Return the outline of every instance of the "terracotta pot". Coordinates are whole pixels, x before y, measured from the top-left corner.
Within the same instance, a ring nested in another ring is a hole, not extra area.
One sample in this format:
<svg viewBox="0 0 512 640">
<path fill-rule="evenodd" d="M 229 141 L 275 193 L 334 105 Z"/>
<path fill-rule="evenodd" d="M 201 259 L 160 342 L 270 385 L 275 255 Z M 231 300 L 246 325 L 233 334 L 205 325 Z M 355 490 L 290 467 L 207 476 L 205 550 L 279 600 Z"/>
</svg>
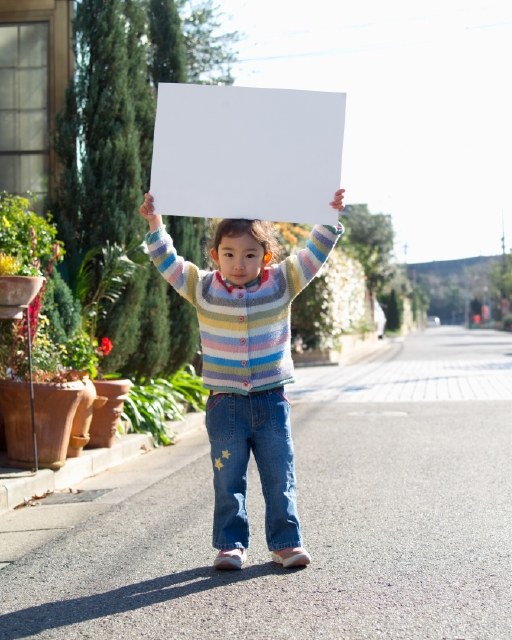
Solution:
<svg viewBox="0 0 512 640">
<path fill-rule="evenodd" d="M 126 379 L 118 380 L 104 380 L 100 381 L 96 380 L 93 383 L 99 396 L 107 397 L 107 402 L 101 407 L 94 410 L 90 430 L 90 440 L 86 448 L 109 448 L 113 446 L 117 435 L 117 431 L 125 400 L 132 385 L 131 381 Z"/>
<path fill-rule="evenodd" d="M 82 381 L 84 384 L 84 391 L 76 411 L 73 421 L 67 455 L 68 458 L 80 456 L 84 447 L 90 441 L 89 431 L 94 409 L 99 407 L 106 403 L 107 397 L 97 397 L 96 393 L 96 389 L 92 381 L 86 376 Z"/>
<path fill-rule="evenodd" d="M 35 420 L 38 454 L 38 465 L 42 468 L 58 469 L 65 464 L 73 418 L 84 389 L 83 383 L 78 381 L 61 384 L 47 383 L 34 383 L 34 398 Z M 4 415 L 8 461 L 12 466 L 30 468 L 34 465 L 33 446 L 29 383 L 7 380 L 0 380 L 0 403 Z"/>
<path fill-rule="evenodd" d="M 45 279 L 44 277 L 12 276 L 0 276 L 0 318 L 5 319 L 21 319 L 23 316 L 23 309 L 15 308 L 20 306 L 27 305 L 33 300 L 41 288 Z"/>
</svg>

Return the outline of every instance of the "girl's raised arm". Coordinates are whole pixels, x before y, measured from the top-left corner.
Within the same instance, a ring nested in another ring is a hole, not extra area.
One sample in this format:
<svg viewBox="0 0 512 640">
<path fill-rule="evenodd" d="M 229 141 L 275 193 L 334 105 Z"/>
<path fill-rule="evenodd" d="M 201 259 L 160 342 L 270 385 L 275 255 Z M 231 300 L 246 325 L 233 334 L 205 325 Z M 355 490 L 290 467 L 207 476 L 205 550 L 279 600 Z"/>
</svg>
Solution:
<svg viewBox="0 0 512 640">
<path fill-rule="evenodd" d="M 337 227 L 326 225 L 315 225 L 305 247 L 295 255 L 287 257 L 278 267 L 285 270 L 291 298 L 299 294 L 315 276 L 327 260 L 339 237 L 344 231 L 343 225 L 339 222 Z M 334 195 L 334 199 L 330 203 L 331 207 L 339 211 L 343 210 L 344 189 L 340 189 Z"/>
<path fill-rule="evenodd" d="M 149 192 L 145 196 L 144 204 L 140 208 L 140 214 L 149 221 L 150 229 L 145 239 L 152 261 L 166 281 L 174 287 L 178 293 L 184 297 L 195 306 L 196 302 L 196 288 L 199 281 L 200 270 L 197 266 L 178 255 L 174 247 L 172 239 L 165 229 L 161 216 L 154 213 L 153 199 Z"/>
</svg>

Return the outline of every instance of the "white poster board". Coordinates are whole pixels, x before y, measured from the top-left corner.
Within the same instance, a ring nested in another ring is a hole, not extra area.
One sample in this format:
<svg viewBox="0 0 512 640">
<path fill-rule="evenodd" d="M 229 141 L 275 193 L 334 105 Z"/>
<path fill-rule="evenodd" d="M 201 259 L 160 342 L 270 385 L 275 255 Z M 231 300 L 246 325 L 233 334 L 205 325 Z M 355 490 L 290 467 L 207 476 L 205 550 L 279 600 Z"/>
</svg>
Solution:
<svg viewBox="0 0 512 640">
<path fill-rule="evenodd" d="M 155 211 L 162 215 L 207 217 L 212 218 L 244 218 L 286 222 L 336 224 L 339 214 L 328 205 L 340 185 L 346 94 L 338 93 L 222 86 L 160 83 L 159 87 L 151 178 L 151 192 L 155 201 Z"/>
</svg>

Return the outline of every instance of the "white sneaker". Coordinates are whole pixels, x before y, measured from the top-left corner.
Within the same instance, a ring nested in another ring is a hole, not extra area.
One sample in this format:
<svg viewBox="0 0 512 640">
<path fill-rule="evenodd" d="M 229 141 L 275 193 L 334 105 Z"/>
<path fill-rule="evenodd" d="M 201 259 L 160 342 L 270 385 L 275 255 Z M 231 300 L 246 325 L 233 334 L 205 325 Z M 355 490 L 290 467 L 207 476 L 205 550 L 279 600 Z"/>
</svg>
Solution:
<svg viewBox="0 0 512 640">
<path fill-rule="evenodd" d="M 308 565 L 311 561 L 311 558 L 308 552 L 302 547 L 294 547 L 272 552 L 272 560 L 278 564 L 282 564 L 284 568 L 291 568 Z"/>
<path fill-rule="evenodd" d="M 236 549 L 224 550 L 220 550 L 213 564 L 214 567 L 219 570 L 240 570 L 247 559 L 247 554 L 245 549 L 235 548 Z"/>
</svg>

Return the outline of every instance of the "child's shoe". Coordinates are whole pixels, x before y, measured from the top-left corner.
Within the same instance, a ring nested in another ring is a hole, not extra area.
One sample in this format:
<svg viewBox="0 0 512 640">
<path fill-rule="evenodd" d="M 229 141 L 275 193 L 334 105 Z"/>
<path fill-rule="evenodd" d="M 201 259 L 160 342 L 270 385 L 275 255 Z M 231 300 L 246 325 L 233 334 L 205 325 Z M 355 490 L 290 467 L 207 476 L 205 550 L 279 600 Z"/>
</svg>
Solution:
<svg viewBox="0 0 512 640">
<path fill-rule="evenodd" d="M 277 563 L 282 564 L 284 568 L 291 568 L 308 565 L 311 561 L 311 557 L 305 549 L 301 547 L 295 547 L 291 548 L 286 548 L 282 550 L 272 552 L 272 560 Z"/>
<path fill-rule="evenodd" d="M 214 567 L 219 570 L 237 570 L 241 569 L 243 564 L 247 559 L 247 554 L 245 549 L 235 548 L 236 549 L 224 550 L 220 550 L 214 562 Z"/>
</svg>

